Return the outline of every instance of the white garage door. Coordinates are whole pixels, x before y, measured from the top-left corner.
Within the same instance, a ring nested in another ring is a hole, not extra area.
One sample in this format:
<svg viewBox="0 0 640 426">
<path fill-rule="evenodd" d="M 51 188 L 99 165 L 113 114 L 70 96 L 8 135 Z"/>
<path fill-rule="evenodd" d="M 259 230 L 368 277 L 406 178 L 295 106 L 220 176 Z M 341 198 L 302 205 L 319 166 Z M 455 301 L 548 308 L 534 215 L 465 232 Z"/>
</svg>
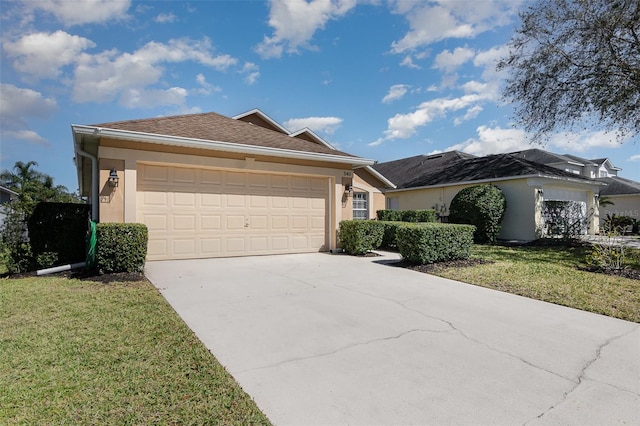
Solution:
<svg viewBox="0 0 640 426">
<path fill-rule="evenodd" d="M 327 233 L 328 183 L 327 178 L 270 174 L 141 164 L 138 168 L 137 179 L 137 221 L 146 224 L 149 230 L 148 260 L 219 257 L 324 251 L 327 243 Z"/>
</svg>

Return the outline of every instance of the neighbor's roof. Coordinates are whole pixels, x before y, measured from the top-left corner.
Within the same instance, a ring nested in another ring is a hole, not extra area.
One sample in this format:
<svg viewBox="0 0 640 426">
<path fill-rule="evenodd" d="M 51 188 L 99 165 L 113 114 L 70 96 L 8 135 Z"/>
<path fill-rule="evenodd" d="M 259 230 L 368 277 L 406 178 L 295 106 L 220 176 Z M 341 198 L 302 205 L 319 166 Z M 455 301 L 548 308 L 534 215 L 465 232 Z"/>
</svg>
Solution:
<svg viewBox="0 0 640 426">
<path fill-rule="evenodd" d="M 458 151 L 450 151 L 432 155 L 420 155 L 387 162 L 375 164 L 371 167 L 392 182 L 399 188 L 405 187 L 405 185 L 423 174 L 428 170 L 439 170 L 446 167 L 454 161 L 462 159 L 476 158 L 475 156 Z"/>
<path fill-rule="evenodd" d="M 3 192 L 7 193 L 11 195 L 18 195 L 18 193 L 6 187 L 0 185 L 0 191 Z"/>
<path fill-rule="evenodd" d="M 288 154 L 294 157 L 298 153 L 306 154 L 306 158 L 329 161 L 336 160 L 362 165 L 370 164 L 374 162 L 300 138 L 297 138 L 257 125 L 211 112 L 206 113 L 131 120 L 96 124 L 88 126 L 72 125 L 74 134 L 104 136 L 172 145 L 189 146 L 200 148 L 244 152 L 276 156 Z"/>
<path fill-rule="evenodd" d="M 405 179 L 402 184 L 398 184 L 398 189 L 405 189 L 431 186 L 435 186 L 482 181 L 501 180 L 522 177 L 538 177 L 557 178 L 589 184 L 603 185 L 603 183 L 536 162 L 524 159 L 508 154 L 501 154 L 482 157 L 467 157 L 456 155 L 454 150 L 449 156 L 449 161 L 443 161 L 448 156 L 443 156 L 441 161 L 434 167 L 427 161 L 420 164 L 415 162 L 412 157 L 414 164 L 412 171 L 414 178 L 410 180 Z M 385 170 L 390 163 L 373 165 L 377 170 L 380 165 Z M 399 160 L 395 162 L 398 167 L 402 167 L 402 162 Z"/>
<path fill-rule="evenodd" d="M 556 154 L 551 152 L 535 148 L 526 150 L 511 152 L 510 154 L 517 157 L 531 161 L 537 162 L 543 164 L 568 163 L 583 166 L 590 161 L 573 156 Z"/>
<path fill-rule="evenodd" d="M 608 186 L 600 190 L 600 196 L 621 195 L 640 194 L 640 182 L 634 181 L 616 176 L 614 177 L 609 177 L 597 178 L 597 180 L 606 183 Z"/>
</svg>

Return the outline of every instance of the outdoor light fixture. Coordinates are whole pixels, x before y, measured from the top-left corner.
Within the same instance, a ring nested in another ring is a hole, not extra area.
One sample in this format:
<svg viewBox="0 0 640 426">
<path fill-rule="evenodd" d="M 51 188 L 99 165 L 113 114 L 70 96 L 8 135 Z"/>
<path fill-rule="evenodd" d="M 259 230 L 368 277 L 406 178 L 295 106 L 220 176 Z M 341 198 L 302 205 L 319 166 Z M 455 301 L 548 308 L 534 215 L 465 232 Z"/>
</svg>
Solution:
<svg viewBox="0 0 640 426">
<path fill-rule="evenodd" d="M 351 195 L 353 192 L 353 186 L 350 184 L 345 184 L 345 193 L 348 193 L 346 194 Z"/>
<path fill-rule="evenodd" d="M 119 177 L 115 168 L 112 168 L 109 173 L 108 182 L 108 183 L 110 187 L 118 187 L 119 181 Z"/>
</svg>

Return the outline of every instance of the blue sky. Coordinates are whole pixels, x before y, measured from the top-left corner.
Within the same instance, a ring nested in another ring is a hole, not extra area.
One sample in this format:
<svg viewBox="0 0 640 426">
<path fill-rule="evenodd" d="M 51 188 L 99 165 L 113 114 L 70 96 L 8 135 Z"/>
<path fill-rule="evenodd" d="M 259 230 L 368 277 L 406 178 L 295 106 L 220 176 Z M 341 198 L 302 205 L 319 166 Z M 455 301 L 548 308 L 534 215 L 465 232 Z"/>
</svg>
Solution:
<svg viewBox="0 0 640 426">
<path fill-rule="evenodd" d="M 293 132 L 307 126 L 342 151 L 382 162 L 415 155 L 455 149 L 479 155 L 531 148 L 525 131 L 513 126 L 512 108 L 499 100 L 504 76 L 495 71 L 495 60 L 506 53 L 505 46 L 518 22 L 519 1 L 423 1 L 289 0 L 268 2 L 250 1 L 135 2 L 120 0 L 102 3 L 60 0 L 0 1 L 2 21 L 0 168 L 11 168 L 16 161 L 37 161 L 40 169 L 73 192 L 77 189 L 70 125 L 213 111 L 230 117 L 257 107 Z M 591 158 L 609 157 L 615 165 L 622 168 L 621 176 L 640 181 L 640 142 L 632 139 L 621 143 L 598 129 L 586 129 L 581 134 L 554 134 L 544 149 Z"/>
</svg>

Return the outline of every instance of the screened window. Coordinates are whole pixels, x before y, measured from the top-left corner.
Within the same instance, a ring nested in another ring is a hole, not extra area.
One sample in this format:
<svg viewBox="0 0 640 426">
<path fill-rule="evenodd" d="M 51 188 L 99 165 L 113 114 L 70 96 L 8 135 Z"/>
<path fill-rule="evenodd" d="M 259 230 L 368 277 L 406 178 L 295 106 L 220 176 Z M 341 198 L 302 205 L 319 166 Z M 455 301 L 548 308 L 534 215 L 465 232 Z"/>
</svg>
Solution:
<svg viewBox="0 0 640 426">
<path fill-rule="evenodd" d="M 354 192 L 353 197 L 353 219 L 361 219 L 363 220 L 368 219 L 369 215 L 368 214 L 368 193 Z"/>
</svg>

